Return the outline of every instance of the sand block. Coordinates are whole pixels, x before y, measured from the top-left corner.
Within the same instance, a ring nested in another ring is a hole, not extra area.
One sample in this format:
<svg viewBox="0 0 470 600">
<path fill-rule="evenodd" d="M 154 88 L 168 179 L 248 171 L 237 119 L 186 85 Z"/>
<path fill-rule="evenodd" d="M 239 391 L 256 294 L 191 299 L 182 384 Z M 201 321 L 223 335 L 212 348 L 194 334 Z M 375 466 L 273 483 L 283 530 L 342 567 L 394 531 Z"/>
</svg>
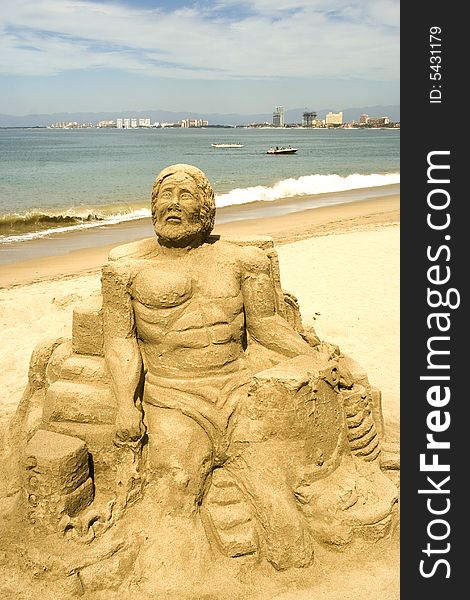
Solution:
<svg viewBox="0 0 470 600">
<path fill-rule="evenodd" d="M 30 523 L 49 532 L 57 531 L 60 519 L 65 515 L 74 516 L 84 509 L 93 501 L 94 493 L 94 485 L 89 473 L 88 448 L 82 440 L 50 431 L 38 430 L 31 439 L 26 447 L 23 459 L 24 501 L 27 508 L 27 516 Z"/>
<path fill-rule="evenodd" d="M 219 239 L 222 241 L 229 242 L 235 244 L 239 246 L 253 246 L 257 247 L 266 251 L 274 248 L 274 244 L 273 240 L 270 236 L 262 235 L 225 235 L 221 236 L 213 235 L 208 237 L 208 242 Z"/>
<path fill-rule="evenodd" d="M 80 354 L 103 355 L 103 335 L 102 312 L 102 297 L 99 295 L 92 297 L 80 306 L 75 309 L 73 313 L 72 334 L 72 348 L 74 352 Z"/>
<path fill-rule="evenodd" d="M 43 418 L 46 422 L 53 421 L 69 421 L 83 423 L 111 424 L 115 422 L 116 402 L 112 390 L 106 386 L 94 385 L 71 381 L 59 380 L 52 384 L 47 391 L 44 406 Z"/>
<path fill-rule="evenodd" d="M 68 494 L 80 486 L 89 477 L 88 458 L 88 449 L 85 443 L 77 438 L 39 429 L 31 439 L 25 448 L 23 464 L 25 469 L 27 487 L 32 493 L 49 494 L 53 493 Z"/>
<path fill-rule="evenodd" d="M 253 520 L 239 525 L 234 528 L 227 530 L 217 530 L 216 535 L 218 544 L 223 554 L 233 558 L 255 553 L 258 549 L 258 544 L 255 526 Z"/>
<path fill-rule="evenodd" d="M 217 530 L 229 530 L 235 528 L 252 520 L 252 516 L 244 502 L 242 502 L 225 506 L 223 505 L 218 505 L 214 502 L 211 502 L 210 509 L 210 513 L 213 520 L 217 525 Z"/>
<path fill-rule="evenodd" d="M 272 438 L 277 439 L 299 439 L 305 432 L 308 424 L 300 416 L 300 412 L 313 412 L 314 404 L 312 390 L 308 383 L 298 390 L 293 390 L 282 382 L 264 381 L 255 388 L 253 387 L 248 400 L 248 411 L 249 419 L 247 423 L 249 427 L 247 439 L 242 441 L 261 441 Z"/>
<path fill-rule="evenodd" d="M 217 485 L 212 485 L 210 492 L 210 500 L 211 504 L 215 504 L 221 506 L 233 505 L 240 501 L 240 491 L 233 484 L 225 485 L 222 484 L 221 486 Z"/>
<path fill-rule="evenodd" d="M 94 456 L 105 447 L 114 447 L 113 442 L 115 435 L 115 428 L 114 424 L 95 424 L 71 422 L 51 422 L 48 426 L 51 430 L 64 435 L 69 435 L 77 438 L 85 442 L 90 452 Z"/>
<path fill-rule="evenodd" d="M 247 401 L 241 412 L 234 432 L 233 443 L 241 448 L 251 444 L 249 453 L 257 456 L 255 462 L 264 460 L 258 453 L 277 453 L 279 461 L 283 462 L 285 456 L 290 456 L 291 464 L 282 468 L 292 469 L 294 464 L 306 464 L 315 465 L 316 472 L 326 472 L 338 465 L 341 453 L 350 453 L 347 437 L 347 430 L 337 389 L 339 379 L 338 364 L 336 360 L 329 360 L 327 355 L 320 353 L 295 357 L 256 374 L 249 389 Z M 246 451 L 243 459 L 247 460 Z"/>
<path fill-rule="evenodd" d="M 56 494 L 41 496 L 34 494 L 27 495 L 26 504 L 28 508 L 27 517 L 30 523 L 35 526 L 36 530 L 41 528 L 44 532 L 51 533 L 57 533 L 59 530 L 59 523 L 64 516 L 73 517 L 77 515 L 92 503 L 94 496 L 94 487 L 92 479 L 88 478 L 87 480 L 71 493 L 62 495 Z"/>
<path fill-rule="evenodd" d="M 318 361 L 313 357 L 296 357 L 271 368 L 258 373 L 254 377 L 249 392 L 249 397 L 247 405 L 247 413 L 252 422 L 254 427 L 263 432 L 263 437 L 275 437 L 279 439 L 294 439 L 306 434 L 311 428 L 318 402 L 319 393 L 333 397 L 334 393 L 330 386 L 329 381 L 335 383 L 337 376 L 334 370 L 335 362 L 329 364 L 320 357 Z M 320 386 L 326 380 L 326 385 Z"/>
<path fill-rule="evenodd" d="M 58 501 L 57 506 L 57 512 L 60 514 L 66 514 L 72 517 L 75 516 L 85 508 L 90 505 L 94 497 L 94 487 L 92 479 L 88 478 L 84 483 L 71 493 L 61 496 Z"/>
<path fill-rule="evenodd" d="M 369 385 L 368 380 L 367 374 L 363 367 L 349 356 L 347 355 L 341 355 L 338 359 L 341 366 L 345 367 L 350 372 L 355 383 L 362 385 L 366 387 Z"/>
<path fill-rule="evenodd" d="M 73 353 L 62 363 L 61 370 L 61 378 L 67 380 L 72 380 L 85 383 L 90 382 L 102 384 L 111 384 L 104 357 L 98 356 L 86 355 Z"/>
<path fill-rule="evenodd" d="M 113 481 L 113 475 L 116 462 L 116 448 L 114 444 L 115 434 L 115 426 L 107 424 L 99 424 L 79 423 L 67 421 L 65 422 L 54 421 L 47 424 L 52 431 L 66 435 L 73 436 L 85 442 L 92 457 L 95 479 L 105 477 Z"/>
</svg>

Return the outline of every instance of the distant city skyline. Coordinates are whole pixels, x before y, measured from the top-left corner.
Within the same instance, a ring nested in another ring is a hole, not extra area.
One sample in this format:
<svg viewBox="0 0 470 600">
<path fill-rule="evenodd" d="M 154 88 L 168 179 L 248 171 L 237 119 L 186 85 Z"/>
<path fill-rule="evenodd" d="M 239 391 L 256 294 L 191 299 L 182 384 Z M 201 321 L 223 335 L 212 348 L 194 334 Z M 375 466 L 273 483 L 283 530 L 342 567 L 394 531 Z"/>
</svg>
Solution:
<svg viewBox="0 0 470 600">
<path fill-rule="evenodd" d="M 3 0 L 0 18 L 0 84 L 2 89 L 0 113 L 15 115 L 61 112 L 147 110 L 151 108 L 173 111 L 254 113 L 267 111 L 273 106 L 319 108 L 399 103 L 399 0 L 393 0 L 238 0 L 73 0 Z"/>
<path fill-rule="evenodd" d="M 100 128 L 133 129 L 165 128 L 167 127 L 176 128 L 236 127 L 265 128 L 301 128 L 348 127 L 355 126 L 368 127 L 399 126 L 400 122 L 395 122 L 388 116 L 377 117 L 362 113 L 358 119 L 343 120 L 343 112 L 334 113 L 330 111 L 326 114 L 324 119 L 318 117 L 317 112 L 303 112 L 302 117 L 302 122 L 285 123 L 285 109 L 281 106 L 276 106 L 273 112 L 271 121 L 254 121 L 236 125 L 229 125 L 218 123 L 211 123 L 206 119 L 187 117 L 182 119 L 170 121 L 154 121 L 148 116 L 143 117 L 129 116 L 119 116 L 109 119 L 101 119 L 96 122 L 89 121 L 83 122 L 72 120 L 58 121 L 46 124 L 48 128 L 68 129 L 73 128 Z"/>
</svg>

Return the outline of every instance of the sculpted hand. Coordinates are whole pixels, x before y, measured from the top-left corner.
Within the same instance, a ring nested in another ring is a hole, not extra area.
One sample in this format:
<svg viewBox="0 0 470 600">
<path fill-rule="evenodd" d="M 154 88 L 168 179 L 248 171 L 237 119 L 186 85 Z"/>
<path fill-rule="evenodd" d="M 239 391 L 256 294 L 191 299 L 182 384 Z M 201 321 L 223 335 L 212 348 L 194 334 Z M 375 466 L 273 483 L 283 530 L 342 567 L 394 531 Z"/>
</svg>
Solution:
<svg viewBox="0 0 470 600">
<path fill-rule="evenodd" d="M 130 407 L 125 409 L 119 409 L 117 415 L 115 424 L 116 428 L 116 437 L 118 441 L 122 443 L 138 441 L 146 431 L 142 419 L 142 413 L 134 406 Z"/>
</svg>

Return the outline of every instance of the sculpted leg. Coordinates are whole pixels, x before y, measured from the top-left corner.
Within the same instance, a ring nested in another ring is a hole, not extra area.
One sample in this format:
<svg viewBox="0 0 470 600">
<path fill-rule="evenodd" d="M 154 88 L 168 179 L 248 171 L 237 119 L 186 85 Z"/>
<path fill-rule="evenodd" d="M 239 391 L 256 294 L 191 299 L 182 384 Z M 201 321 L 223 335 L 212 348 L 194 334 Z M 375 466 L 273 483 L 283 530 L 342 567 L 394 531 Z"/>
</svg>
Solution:
<svg viewBox="0 0 470 600">
<path fill-rule="evenodd" d="M 149 480 L 158 479 L 164 486 L 167 498 L 167 506 L 173 514 L 190 516 L 194 514 L 202 500 L 207 478 L 213 467 L 213 453 L 212 444 L 206 433 L 194 420 L 177 410 L 155 407 L 145 402 L 144 407 L 144 418 L 149 439 Z"/>
</svg>

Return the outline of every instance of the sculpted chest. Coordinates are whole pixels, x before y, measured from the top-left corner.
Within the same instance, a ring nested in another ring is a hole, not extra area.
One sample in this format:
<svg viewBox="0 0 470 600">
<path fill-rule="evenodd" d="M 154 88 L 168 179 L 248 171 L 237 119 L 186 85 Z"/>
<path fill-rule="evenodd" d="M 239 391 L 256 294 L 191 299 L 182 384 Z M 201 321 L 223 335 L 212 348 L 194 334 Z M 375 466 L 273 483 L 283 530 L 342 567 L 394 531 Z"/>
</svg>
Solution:
<svg viewBox="0 0 470 600">
<path fill-rule="evenodd" d="M 130 289 L 132 298 L 145 305 L 157 308 L 169 308 L 179 306 L 196 295 L 210 299 L 235 297 L 240 291 L 240 276 L 234 264 L 227 263 L 221 264 L 216 260 L 198 260 L 197 256 L 190 260 L 157 261 L 151 265 L 141 264 L 134 275 Z"/>
<path fill-rule="evenodd" d="M 228 267 L 222 268 L 213 262 L 209 264 L 203 260 L 199 265 L 192 261 L 168 261 L 154 264 L 150 266 L 144 265 L 133 278 L 130 290 L 139 333 L 145 338 L 154 338 L 170 331 L 185 331 L 213 326 L 217 324 L 228 324 L 243 311 L 239 277 L 236 269 Z"/>
<path fill-rule="evenodd" d="M 131 295 L 133 300 L 147 307 L 157 309 L 166 309 L 175 307 L 184 303 L 193 296 L 193 285 L 192 278 L 189 273 L 178 269 L 160 268 L 156 266 L 144 268 L 138 272 L 133 281 L 131 287 Z"/>
</svg>

